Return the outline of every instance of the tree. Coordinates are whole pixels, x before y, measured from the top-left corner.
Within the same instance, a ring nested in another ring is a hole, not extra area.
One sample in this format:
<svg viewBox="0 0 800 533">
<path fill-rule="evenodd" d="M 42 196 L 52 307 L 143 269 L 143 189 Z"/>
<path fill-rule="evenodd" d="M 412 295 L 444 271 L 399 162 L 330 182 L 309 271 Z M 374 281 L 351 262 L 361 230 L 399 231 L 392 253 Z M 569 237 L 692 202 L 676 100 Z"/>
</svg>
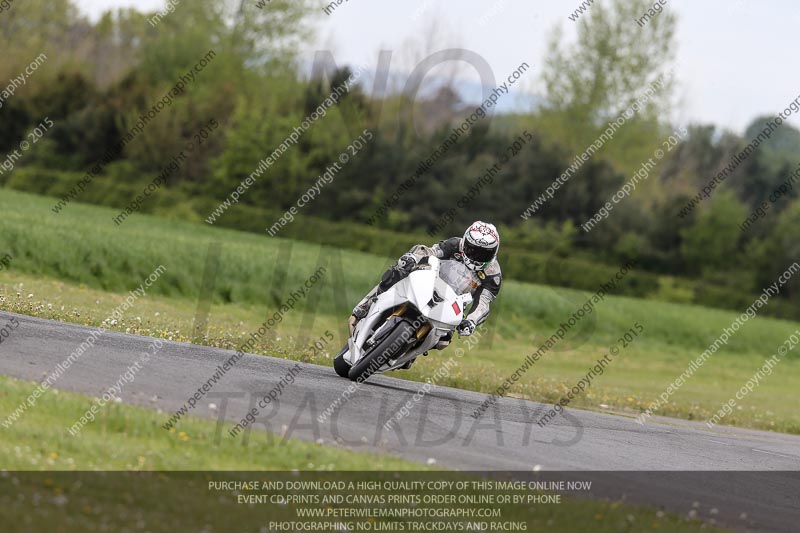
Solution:
<svg viewBox="0 0 800 533">
<path fill-rule="evenodd" d="M 738 267 L 738 246 L 741 235 L 739 225 L 747 215 L 747 208 L 736 199 L 732 192 L 723 190 L 717 193 L 706 210 L 697 217 L 694 225 L 684 229 L 681 233 L 682 240 L 681 253 L 689 271 L 694 274 L 701 274 L 712 277 L 715 273 L 733 270 Z"/>
<path fill-rule="evenodd" d="M 754 240 L 747 249 L 747 256 L 753 268 L 756 283 L 758 287 L 765 287 L 773 284 L 778 277 L 800 258 L 800 201 L 795 201 L 778 216 L 777 222 L 763 241 Z M 782 293 L 796 299 L 800 293 L 800 284 L 796 279 L 792 279 L 787 286 L 781 289 Z"/>
<path fill-rule="evenodd" d="M 669 73 L 674 58 L 676 17 L 668 9 L 655 17 L 642 29 L 634 22 L 653 5 L 648 0 L 612 0 L 608 3 L 597 2 L 582 16 L 577 25 L 577 41 L 570 45 L 563 42 L 563 32 L 560 27 L 553 32 L 543 72 L 547 103 L 541 115 L 544 125 L 556 138 L 576 152 L 584 150 L 607 126 L 607 122 L 618 117 L 657 80 L 664 80 L 664 84 L 637 115 L 615 134 L 614 142 L 603 147 L 604 154 L 612 154 L 623 170 L 630 171 L 648 157 L 661 134 L 659 126 L 668 116 L 673 85 Z"/>
<path fill-rule="evenodd" d="M 0 79 L 6 80 L 16 75 L 35 58 L 42 53 L 48 55 L 48 59 L 36 76 L 41 77 L 43 71 L 54 69 L 54 65 L 62 64 L 69 59 L 63 52 L 74 50 L 91 29 L 88 23 L 80 17 L 77 9 L 70 0 L 27 0 L 16 2 L 11 9 L 0 14 L 0 47 L 3 51 L 3 59 L 0 63 Z"/>
</svg>

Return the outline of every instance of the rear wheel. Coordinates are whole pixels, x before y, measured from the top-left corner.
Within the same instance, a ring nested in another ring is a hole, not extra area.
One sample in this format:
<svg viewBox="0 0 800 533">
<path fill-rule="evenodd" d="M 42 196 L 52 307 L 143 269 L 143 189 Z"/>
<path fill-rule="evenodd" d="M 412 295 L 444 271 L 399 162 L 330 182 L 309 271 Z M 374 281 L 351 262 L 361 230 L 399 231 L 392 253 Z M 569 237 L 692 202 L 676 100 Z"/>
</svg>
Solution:
<svg viewBox="0 0 800 533">
<path fill-rule="evenodd" d="M 409 341 L 414 338 L 416 331 L 415 327 L 406 320 L 401 320 L 395 327 L 384 339 L 371 349 L 364 357 L 351 367 L 348 373 L 348 377 L 354 381 L 364 381 L 376 371 L 386 364 L 390 359 L 395 358 L 404 351 Z"/>
<path fill-rule="evenodd" d="M 351 365 L 344 360 L 344 355 L 347 351 L 349 345 L 345 345 L 345 346 L 334 359 L 333 364 L 335 370 L 337 374 L 341 377 L 347 378 L 351 367 Z"/>
</svg>

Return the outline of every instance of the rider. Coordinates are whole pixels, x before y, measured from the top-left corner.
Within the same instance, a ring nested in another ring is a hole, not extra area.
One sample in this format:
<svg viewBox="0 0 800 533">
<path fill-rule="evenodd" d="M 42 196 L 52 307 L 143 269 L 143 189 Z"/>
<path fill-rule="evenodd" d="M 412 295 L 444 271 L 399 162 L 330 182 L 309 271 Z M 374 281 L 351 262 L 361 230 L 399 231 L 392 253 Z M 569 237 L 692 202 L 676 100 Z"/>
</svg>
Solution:
<svg viewBox="0 0 800 533">
<path fill-rule="evenodd" d="M 379 294 L 387 290 L 410 273 L 421 258 L 428 256 L 434 256 L 440 259 L 452 259 L 462 262 L 473 274 L 473 304 L 469 313 L 456 329 L 460 336 L 469 336 L 474 332 L 475 328 L 488 318 L 491 303 L 499 294 L 502 279 L 500 266 L 496 259 L 500 241 L 498 231 L 494 225 L 477 220 L 467 229 L 462 237 L 453 237 L 428 247 L 423 245 L 417 245 L 398 259 L 397 264 L 389 268 L 383 275 L 380 283 L 362 299 L 354 309 L 352 314 L 356 321 L 366 317 L 369 308 Z"/>
</svg>

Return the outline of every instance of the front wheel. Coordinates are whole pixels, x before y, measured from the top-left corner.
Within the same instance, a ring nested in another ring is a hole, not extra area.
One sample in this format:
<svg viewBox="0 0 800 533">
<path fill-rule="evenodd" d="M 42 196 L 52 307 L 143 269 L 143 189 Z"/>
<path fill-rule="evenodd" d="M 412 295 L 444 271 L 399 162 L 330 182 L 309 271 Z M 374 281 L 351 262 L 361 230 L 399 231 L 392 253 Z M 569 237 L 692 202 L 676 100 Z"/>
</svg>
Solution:
<svg viewBox="0 0 800 533">
<path fill-rule="evenodd" d="M 404 352 L 408 342 L 416 335 L 416 329 L 412 324 L 405 320 L 401 320 L 389 334 L 377 345 L 371 349 L 354 365 L 350 369 L 347 376 L 353 381 L 363 382 L 384 365 L 391 359 L 396 357 Z"/>
</svg>

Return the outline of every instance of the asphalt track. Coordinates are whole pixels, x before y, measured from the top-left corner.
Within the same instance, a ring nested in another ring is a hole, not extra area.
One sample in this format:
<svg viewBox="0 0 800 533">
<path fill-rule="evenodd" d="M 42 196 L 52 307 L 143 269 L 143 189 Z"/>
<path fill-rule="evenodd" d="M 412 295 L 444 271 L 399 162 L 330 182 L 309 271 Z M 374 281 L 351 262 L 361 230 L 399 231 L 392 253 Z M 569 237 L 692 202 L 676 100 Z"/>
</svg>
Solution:
<svg viewBox="0 0 800 533">
<path fill-rule="evenodd" d="M 796 531 L 800 520 L 800 437 L 759 431 L 722 428 L 708 429 L 702 424 L 656 417 L 642 426 L 629 417 L 570 409 L 542 428 L 535 423 L 549 407 L 533 402 L 503 397 L 477 421 L 471 415 L 487 395 L 437 386 L 416 403 L 413 399 L 423 384 L 382 376 L 373 377 L 321 423 L 319 419 L 351 383 L 335 375 L 333 368 L 301 363 L 294 382 L 283 387 L 279 399 L 262 410 L 255 425 L 234 438 L 227 432 L 298 363 L 291 361 L 247 354 L 199 400 L 190 415 L 217 418 L 219 439 L 272 440 L 295 437 L 359 450 L 388 453 L 415 461 L 458 470 L 554 471 L 571 479 L 594 479 L 592 497 L 622 497 L 631 502 L 651 504 L 686 515 L 694 510 L 698 517 L 743 530 Z M 168 341 L 118 394 L 124 402 L 161 410 L 164 424 L 235 352 Z M 87 338 L 90 328 L 0 312 L 0 320 L 17 317 L 21 325 L 0 346 L 0 374 L 39 382 Z M 150 338 L 107 332 L 54 384 L 57 388 L 99 396 L 119 379 L 151 342 Z M 410 400 L 413 404 L 407 415 L 389 430 L 383 425 Z M 0 413 L 1 421 L 10 413 Z"/>
</svg>

